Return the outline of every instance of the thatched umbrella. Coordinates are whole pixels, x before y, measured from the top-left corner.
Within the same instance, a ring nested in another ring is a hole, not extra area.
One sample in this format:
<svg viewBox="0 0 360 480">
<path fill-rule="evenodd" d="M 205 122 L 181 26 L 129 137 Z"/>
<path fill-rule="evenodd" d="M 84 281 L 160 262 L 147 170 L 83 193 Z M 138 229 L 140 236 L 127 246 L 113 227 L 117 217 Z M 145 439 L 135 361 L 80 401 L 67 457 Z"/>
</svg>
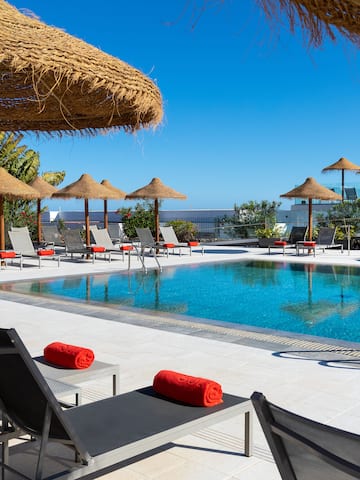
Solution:
<svg viewBox="0 0 360 480">
<path fill-rule="evenodd" d="M 298 23 L 309 36 L 310 43 L 316 46 L 321 45 L 324 36 L 327 35 L 334 41 L 336 37 L 334 31 L 335 28 L 344 36 L 357 45 L 360 45 L 360 4 L 359 0 L 271 0 L 257 0 L 264 10 L 269 18 L 277 21 L 281 18 L 283 13 L 288 17 L 291 30 L 294 31 Z"/>
<path fill-rule="evenodd" d="M 39 198 L 39 193 L 33 188 L 10 174 L 2 167 L 0 167 L 0 250 L 5 250 L 5 231 L 4 208 L 4 200 L 12 200 L 16 199 L 33 200 Z"/>
<path fill-rule="evenodd" d="M 86 240 L 86 246 L 90 246 L 90 223 L 88 201 L 90 199 L 116 199 L 117 197 L 113 192 L 94 180 L 89 174 L 83 174 L 78 180 L 59 190 L 53 194 L 52 198 L 58 198 L 69 199 L 71 198 L 84 199 Z"/>
<path fill-rule="evenodd" d="M 154 199 L 155 228 L 155 233 L 157 243 L 160 237 L 159 226 L 159 199 L 187 199 L 186 195 L 182 194 L 163 184 L 159 178 L 153 178 L 151 182 L 147 185 L 131 193 L 126 195 L 125 199 Z"/>
<path fill-rule="evenodd" d="M 280 196 L 286 198 L 301 198 L 308 199 L 308 239 L 312 241 L 312 199 L 329 200 L 341 200 L 341 196 L 331 190 L 324 187 L 317 182 L 316 182 L 314 178 L 310 177 L 309 176 L 303 184 Z"/>
<path fill-rule="evenodd" d="M 324 173 L 329 172 L 333 170 L 341 170 L 342 174 L 342 201 L 344 201 L 344 184 L 345 186 L 344 177 L 344 171 L 347 170 L 360 171 L 360 166 L 356 165 L 345 158 L 341 157 L 338 161 L 324 168 L 323 168 L 322 172 Z"/>
<path fill-rule="evenodd" d="M 48 26 L 35 18 L 24 15 L 4 0 L 0 0 L 0 131 L 22 131 L 70 133 L 94 133 L 99 129 L 108 131 L 121 128 L 127 131 L 135 131 L 143 127 L 155 126 L 162 120 L 162 101 L 160 92 L 156 85 L 141 72 L 122 61 L 56 28 Z"/>
<path fill-rule="evenodd" d="M 38 238 L 38 242 L 42 242 L 41 221 L 41 199 L 50 198 L 54 193 L 58 191 L 58 189 L 46 181 L 41 177 L 38 176 L 28 184 L 34 188 L 38 191 L 40 196 L 37 200 L 37 222 Z"/>
<path fill-rule="evenodd" d="M 118 195 L 114 198 L 119 199 L 124 199 L 126 195 L 126 193 L 119 189 L 113 186 L 108 180 L 105 179 L 101 181 L 101 185 L 105 186 L 108 190 L 112 191 L 115 195 Z M 104 228 L 107 229 L 108 227 L 108 216 L 107 203 L 107 199 L 104 199 Z"/>
</svg>

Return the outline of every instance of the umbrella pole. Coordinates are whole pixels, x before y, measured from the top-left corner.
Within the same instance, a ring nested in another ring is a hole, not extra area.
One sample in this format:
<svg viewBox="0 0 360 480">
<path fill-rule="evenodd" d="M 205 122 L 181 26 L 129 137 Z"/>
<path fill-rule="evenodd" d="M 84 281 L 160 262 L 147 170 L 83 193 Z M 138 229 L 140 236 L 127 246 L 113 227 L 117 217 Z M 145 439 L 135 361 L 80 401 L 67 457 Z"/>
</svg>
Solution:
<svg viewBox="0 0 360 480">
<path fill-rule="evenodd" d="M 38 240 L 39 244 L 42 240 L 41 227 L 41 200 L 39 199 L 37 199 L 37 226 L 38 236 Z"/>
<path fill-rule="evenodd" d="M 0 197 L 0 250 L 5 250 L 5 229 L 4 210 L 4 198 L 1 194 Z"/>
<path fill-rule="evenodd" d="M 342 169 L 342 202 L 344 202 L 344 169 Z"/>
<path fill-rule="evenodd" d="M 159 202 L 157 197 L 155 200 L 155 238 L 156 242 L 159 242 L 160 238 L 159 229 Z"/>
<path fill-rule="evenodd" d="M 308 237 L 309 241 L 312 241 L 312 205 L 312 198 L 309 198 L 308 215 L 308 222 L 309 228 Z"/>
<path fill-rule="evenodd" d="M 86 246 L 89 247 L 90 245 L 90 225 L 89 212 L 88 203 L 88 199 L 84 199 L 85 205 L 85 221 L 86 239 Z"/>
<path fill-rule="evenodd" d="M 108 216 L 107 201 L 108 200 L 104 199 L 104 228 L 107 229 L 108 229 Z"/>
</svg>

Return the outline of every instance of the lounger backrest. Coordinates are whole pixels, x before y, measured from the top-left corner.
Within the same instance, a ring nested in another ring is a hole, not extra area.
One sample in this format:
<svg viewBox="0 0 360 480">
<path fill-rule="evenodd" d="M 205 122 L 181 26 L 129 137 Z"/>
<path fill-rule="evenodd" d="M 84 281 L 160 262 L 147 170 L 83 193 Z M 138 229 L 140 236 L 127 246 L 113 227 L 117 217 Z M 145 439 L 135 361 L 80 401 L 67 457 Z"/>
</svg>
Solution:
<svg viewBox="0 0 360 480">
<path fill-rule="evenodd" d="M 126 240 L 126 236 L 124 232 L 123 225 L 122 223 L 109 223 L 107 228 L 109 235 L 111 239 L 118 242 L 121 241 Z"/>
<path fill-rule="evenodd" d="M 161 226 L 160 229 L 164 242 L 169 243 L 178 244 L 179 242 L 177 238 L 176 234 L 172 226 Z"/>
<path fill-rule="evenodd" d="M 150 229 L 148 227 L 144 228 L 140 228 L 136 227 L 136 231 L 142 247 L 150 247 L 155 245 L 155 241 Z"/>
<path fill-rule="evenodd" d="M 95 241 L 96 245 L 102 246 L 106 248 L 107 249 L 114 249 L 114 245 L 111 239 L 107 230 L 105 229 L 96 229 L 91 229 L 91 233 Z"/>
<path fill-rule="evenodd" d="M 35 255 L 36 253 L 29 233 L 24 230 L 18 230 L 14 231 L 8 231 L 9 236 L 12 246 L 13 250 L 19 253 Z"/>
<path fill-rule="evenodd" d="M 74 230 L 66 230 L 63 235 L 66 248 L 68 251 L 85 249 L 83 239 L 82 241 L 80 230 L 76 229 Z"/>
<path fill-rule="evenodd" d="M 304 227 L 294 226 L 291 231 L 288 242 L 291 244 L 296 244 L 296 242 L 300 241 L 304 241 L 307 233 L 307 227 Z"/>
<path fill-rule="evenodd" d="M 82 453 L 83 451 L 74 432 L 64 417 L 61 409 L 56 399 L 22 341 L 14 329 L 0 329 L 0 398 L 5 412 L 11 421 L 26 432 L 36 437 L 42 436 L 47 405 L 52 413 L 49 437 L 55 439 L 59 439 L 76 443 Z"/>
<path fill-rule="evenodd" d="M 57 246 L 63 246 L 64 244 L 63 238 L 56 225 L 42 225 L 42 232 L 43 240 L 48 243 L 52 243 Z"/>
<path fill-rule="evenodd" d="M 303 480 L 307 479 L 326 480 L 347 480 L 360 478 L 360 463 L 359 450 L 360 436 L 302 417 L 276 406 L 267 401 L 264 395 L 255 391 L 251 397 L 255 410 L 281 476 L 282 480 Z"/>
<path fill-rule="evenodd" d="M 332 245 L 334 242 L 336 230 L 336 228 L 325 227 L 321 227 L 319 230 L 318 236 L 316 242 L 317 244 L 322 245 Z"/>
</svg>

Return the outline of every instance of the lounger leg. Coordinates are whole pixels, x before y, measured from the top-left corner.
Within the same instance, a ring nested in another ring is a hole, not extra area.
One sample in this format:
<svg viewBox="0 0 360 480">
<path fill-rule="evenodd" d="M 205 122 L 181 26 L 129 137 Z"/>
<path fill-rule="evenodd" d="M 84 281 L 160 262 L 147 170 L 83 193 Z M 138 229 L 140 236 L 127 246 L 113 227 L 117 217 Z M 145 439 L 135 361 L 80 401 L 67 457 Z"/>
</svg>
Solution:
<svg viewBox="0 0 360 480">
<path fill-rule="evenodd" d="M 42 472 L 44 459 L 49 435 L 51 420 L 52 412 L 48 403 L 45 412 L 44 421 L 41 439 L 39 455 L 36 469 L 35 480 L 41 480 L 42 476 Z"/>
<path fill-rule="evenodd" d="M 253 413 L 250 409 L 248 412 L 245 412 L 245 455 L 249 458 L 252 454 L 253 440 Z"/>
</svg>

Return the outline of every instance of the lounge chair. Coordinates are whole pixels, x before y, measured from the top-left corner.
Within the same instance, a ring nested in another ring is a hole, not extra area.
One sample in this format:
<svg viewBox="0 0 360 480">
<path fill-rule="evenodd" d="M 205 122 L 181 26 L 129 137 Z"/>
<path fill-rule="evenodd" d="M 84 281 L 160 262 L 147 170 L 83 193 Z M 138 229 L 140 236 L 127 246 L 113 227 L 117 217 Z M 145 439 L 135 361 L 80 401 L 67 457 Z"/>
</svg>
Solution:
<svg viewBox="0 0 360 480">
<path fill-rule="evenodd" d="M 204 247 L 199 245 L 199 242 L 179 242 L 175 232 L 172 226 L 161 226 L 160 231 L 164 241 L 164 244 L 170 245 L 174 245 L 173 249 L 174 248 L 178 248 L 181 255 L 181 248 L 188 248 L 191 256 L 192 254 L 192 250 L 195 246 L 200 248 L 203 256 L 204 252 Z"/>
<path fill-rule="evenodd" d="M 110 237 L 113 243 L 117 244 L 123 242 L 125 242 L 129 240 L 125 234 L 123 228 L 123 224 L 121 223 L 109 223 L 107 229 Z"/>
<path fill-rule="evenodd" d="M 50 225 L 42 225 L 42 235 L 43 241 L 46 245 L 62 247 L 66 247 L 64 242 L 63 237 L 59 231 L 57 226 L 56 224 L 52 224 Z"/>
<path fill-rule="evenodd" d="M 336 248 L 340 248 L 343 254 L 343 243 L 335 243 L 336 228 L 325 227 L 321 227 L 318 232 L 318 236 L 315 242 L 309 242 L 299 241 L 296 246 L 296 254 L 299 255 L 301 250 L 303 254 L 304 252 L 311 253 L 315 256 L 317 250 L 322 250 L 323 254 L 325 251 L 325 249 Z"/>
<path fill-rule="evenodd" d="M 94 241 L 95 245 L 105 247 L 106 252 L 117 253 L 121 254 L 124 262 L 126 252 L 128 255 L 128 269 L 130 269 L 130 265 L 131 251 L 135 251 L 139 259 L 142 261 L 142 258 L 133 244 L 129 243 L 120 245 L 120 244 L 114 245 L 110 236 L 106 229 L 100 229 L 95 225 L 90 226 L 90 230 L 92 238 Z"/>
<path fill-rule="evenodd" d="M 149 227 L 142 228 L 136 227 L 136 232 L 139 240 L 140 246 L 140 253 L 142 260 L 143 266 L 145 266 L 144 257 L 146 250 L 148 250 L 148 253 L 153 256 L 161 272 L 162 268 L 160 264 L 157 256 L 157 252 L 161 250 L 168 255 L 169 248 L 160 244 L 161 243 L 156 243 L 154 238 Z"/>
<path fill-rule="evenodd" d="M 293 226 L 288 239 L 283 239 L 276 241 L 272 244 L 268 246 L 268 253 L 270 254 L 272 249 L 281 249 L 284 256 L 287 248 L 296 248 L 298 242 L 305 240 L 308 228 L 306 227 Z"/>
<path fill-rule="evenodd" d="M 77 254 L 81 255 L 81 258 L 87 258 L 91 257 L 94 264 L 96 258 L 96 254 L 99 253 L 103 255 L 106 260 L 107 256 L 110 263 L 111 259 L 111 252 L 105 252 L 107 251 L 99 252 L 95 251 L 95 249 L 91 247 L 86 247 L 83 242 L 81 235 L 81 230 L 77 229 L 72 230 L 68 230 L 64 231 L 63 235 L 65 246 L 65 252 L 73 258 L 73 254 Z"/>
<path fill-rule="evenodd" d="M 169 400 L 155 393 L 151 386 L 94 402 L 63 410 L 30 355 L 15 329 L 0 329 L 0 387 L 1 409 L 11 424 L 38 441 L 26 442 L 21 445 L 25 454 L 17 455 L 19 445 L 9 446 L 7 438 L 0 438 L 3 444 L 2 468 L 11 471 L 18 470 L 17 459 L 22 467 L 22 473 L 33 479 L 40 480 L 47 478 L 66 479 L 74 480 L 95 473 L 99 475 L 101 470 L 108 467 L 119 467 L 119 463 L 145 453 L 151 454 L 156 449 L 186 435 L 231 418 L 239 414 L 245 414 L 245 456 L 251 456 L 251 435 L 252 406 L 250 399 L 223 393 L 223 403 L 212 407 L 192 406 Z"/>
<path fill-rule="evenodd" d="M 360 463 L 359 452 L 360 436 L 340 429 L 316 422 L 283 409 L 269 402 L 262 393 L 254 392 L 251 397 L 255 410 L 281 476 L 282 480 L 347 480 L 360 478 Z"/>
<path fill-rule="evenodd" d="M 354 201 L 358 199 L 356 188 L 352 187 L 350 188 L 345 188 L 346 199 L 350 201 Z"/>
<path fill-rule="evenodd" d="M 54 252 L 54 250 L 41 249 L 35 250 L 35 249 L 28 231 L 21 229 L 16 229 L 18 230 L 8 232 L 9 237 L 14 251 L 21 256 L 20 264 L 20 268 L 22 268 L 23 263 L 22 259 L 25 257 L 32 258 L 38 258 L 38 263 L 40 269 L 41 266 L 41 260 L 45 258 L 48 259 L 57 260 L 58 266 L 59 268 L 60 264 L 60 255 Z"/>
</svg>

